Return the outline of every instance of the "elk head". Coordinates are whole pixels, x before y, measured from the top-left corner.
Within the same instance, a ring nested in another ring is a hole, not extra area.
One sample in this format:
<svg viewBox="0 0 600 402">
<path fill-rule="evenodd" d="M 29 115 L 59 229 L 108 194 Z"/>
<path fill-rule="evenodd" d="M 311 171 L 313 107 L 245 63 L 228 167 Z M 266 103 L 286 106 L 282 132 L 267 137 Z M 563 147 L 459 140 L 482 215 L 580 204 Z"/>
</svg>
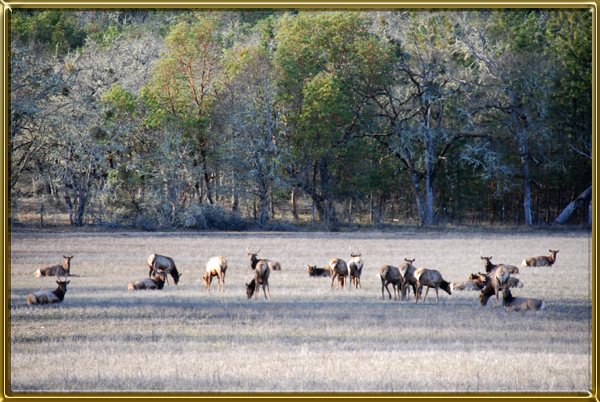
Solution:
<svg viewBox="0 0 600 402">
<path fill-rule="evenodd" d="M 70 275 L 70 261 L 74 256 L 75 255 L 67 256 L 63 255 L 64 260 L 65 258 L 65 264 L 64 262 L 63 266 L 69 275 Z"/>
<path fill-rule="evenodd" d="M 406 262 L 412 265 L 416 259 L 412 259 L 412 260 L 405 258 L 405 262 Z"/>
<path fill-rule="evenodd" d="M 57 277 L 59 279 L 55 282 L 58 284 L 58 288 L 63 292 L 66 293 L 67 289 L 67 285 L 71 282 L 70 281 L 66 279 L 69 277 L 61 278 L 59 273 L 57 270 Z"/>
<path fill-rule="evenodd" d="M 261 248 L 257 249 L 259 250 L 253 253 L 249 250 L 249 244 L 247 247 L 247 254 L 250 256 L 251 266 L 252 269 L 255 269 L 256 265 L 257 264 L 259 260 L 257 257 L 258 253 L 260 252 Z"/>
<path fill-rule="evenodd" d="M 353 251 L 351 247 L 349 247 L 349 249 L 351 257 L 356 258 L 356 257 L 360 257 L 362 253 L 361 252 L 359 248 L 358 253 L 354 252 Z"/>
</svg>

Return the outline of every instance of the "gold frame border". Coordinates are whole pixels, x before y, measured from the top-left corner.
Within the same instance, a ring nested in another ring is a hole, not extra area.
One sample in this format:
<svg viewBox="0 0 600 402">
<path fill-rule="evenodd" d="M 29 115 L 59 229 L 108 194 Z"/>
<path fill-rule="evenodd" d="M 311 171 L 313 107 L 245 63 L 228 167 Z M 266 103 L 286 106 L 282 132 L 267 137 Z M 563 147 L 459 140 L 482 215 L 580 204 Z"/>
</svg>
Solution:
<svg viewBox="0 0 600 402">
<path fill-rule="evenodd" d="M 490 9 L 513 8 L 589 8 L 592 13 L 592 94 L 593 108 L 592 129 L 593 141 L 597 136 L 597 13 L 598 1 L 571 1 L 557 0 L 520 2 L 516 1 L 441 1 L 405 2 L 380 0 L 375 2 L 360 0 L 299 1 L 289 2 L 275 1 L 211 1 L 179 0 L 171 4 L 165 0 L 118 1 L 54 0 L 41 0 L 7 2 L 0 0 L 3 26 L 0 35 L 3 45 L 4 63 L 0 66 L 3 79 L 3 95 L 1 99 L 4 123 L 1 128 L 3 151 L 0 155 L 0 167 L 4 184 L 0 190 L 2 197 L 2 236 L 3 245 L 0 256 L 4 269 L 0 281 L 3 291 L 3 347 L 2 351 L 3 363 L 0 367 L 0 373 L 3 379 L 0 401 L 9 400 L 96 399 L 129 400 L 141 398 L 182 399 L 253 399 L 257 398 L 276 399 L 341 399 L 397 399 L 423 401 L 446 399 L 488 400 L 507 399 L 518 401 L 524 400 L 600 401 L 598 393 L 597 322 L 597 302 L 598 276 L 594 269 L 596 265 L 596 240 L 594 234 L 597 228 L 596 208 L 593 208 L 592 232 L 589 241 L 591 257 L 589 289 L 592 296 L 591 314 L 592 326 L 589 348 L 591 359 L 589 374 L 591 389 L 587 393 L 552 393 L 511 394 L 503 393 L 457 394 L 426 393 L 420 394 L 353 393 L 235 393 L 201 394 L 177 393 L 79 393 L 26 394 L 10 393 L 10 378 L 6 377 L 10 370 L 10 358 L 7 344 L 10 338 L 10 208 L 8 188 L 9 160 L 8 138 L 10 114 L 8 108 L 10 100 L 8 92 L 9 84 L 9 18 L 13 8 L 116 9 L 141 8 L 169 9 L 188 8 L 209 9 L 268 8 L 320 10 L 360 8 L 364 10 L 408 8 L 425 10 L 440 9 Z M 594 158 L 592 164 L 593 201 L 597 194 L 597 164 Z M 592 155 L 596 154 L 597 143 L 592 141 Z"/>
</svg>

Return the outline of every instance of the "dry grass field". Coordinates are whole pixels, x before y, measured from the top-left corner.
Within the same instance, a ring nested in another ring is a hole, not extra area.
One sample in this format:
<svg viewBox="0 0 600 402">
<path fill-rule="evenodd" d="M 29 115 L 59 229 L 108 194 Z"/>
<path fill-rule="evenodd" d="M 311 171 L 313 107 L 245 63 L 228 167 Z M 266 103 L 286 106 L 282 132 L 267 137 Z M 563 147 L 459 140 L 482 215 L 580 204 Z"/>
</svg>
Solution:
<svg viewBox="0 0 600 402">
<path fill-rule="evenodd" d="M 403 393 L 426 392 L 587 392 L 591 386 L 591 291 L 589 235 L 583 232 L 489 233 L 199 233 L 192 232 L 152 233 L 127 232 L 95 233 L 21 231 L 12 233 L 10 283 L 10 381 L 13 393 L 52 392 L 329 392 Z M 377 271 L 383 264 L 399 265 L 407 258 L 416 258 L 415 266 L 438 269 L 447 281 L 465 281 L 470 273 L 484 270 L 480 255 L 493 256 L 493 262 L 519 265 L 525 257 L 549 254 L 548 249 L 560 249 L 554 267 L 522 268 L 519 276 L 525 287 L 513 291 L 513 295 L 540 298 L 548 303 L 545 312 L 507 312 L 502 308 L 493 308 L 494 298 L 483 309 L 479 304 L 479 292 L 455 292 L 451 296 L 440 290 L 439 305 L 430 291 L 426 302 L 383 300 Z M 330 278 L 309 278 L 306 264 L 325 266 L 333 256 L 349 260 L 349 246 L 361 250 L 365 262 L 361 290 L 330 290 Z M 31 291 L 56 289 L 55 278 L 35 278 L 34 272 L 38 267 L 62 263 L 62 254 L 74 255 L 68 289 L 64 303 L 46 306 L 27 306 L 26 297 Z M 127 291 L 128 282 L 148 276 L 147 258 L 152 252 L 172 256 L 183 274 L 179 286 L 167 285 L 160 291 Z M 246 251 L 248 243 L 251 249 L 263 248 L 258 256 L 279 261 L 283 271 L 270 273 L 271 299 L 246 300 L 245 285 L 253 276 Z M 223 255 L 228 262 L 225 293 L 216 292 L 216 278 L 210 293 L 206 292 L 201 279 L 207 260 L 215 255 Z"/>
</svg>

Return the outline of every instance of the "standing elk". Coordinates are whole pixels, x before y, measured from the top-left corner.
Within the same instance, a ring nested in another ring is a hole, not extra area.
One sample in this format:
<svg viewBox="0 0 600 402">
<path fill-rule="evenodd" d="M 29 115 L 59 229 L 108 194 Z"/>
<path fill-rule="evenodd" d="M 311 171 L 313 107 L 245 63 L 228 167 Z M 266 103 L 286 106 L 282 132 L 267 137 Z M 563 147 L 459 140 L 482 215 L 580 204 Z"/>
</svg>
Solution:
<svg viewBox="0 0 600 402">
<path fill-rule="evenodd" d="M 409 260 L 405 258 L 405 263 L 400 266 L 399 270 L 402 277 L 402 300 L 408 300 L 409 286 L 411 286 L 416 295 L 417 284 L 417 280 L 414 276 L 416 269 L 413 264 L 416 259 Z"/>
<path fill-rule="evenodd" d="M 218 291 L 224 292 L 224 283 L 225 275 L 227 267 L 227 263 L 224 257 L 220 256 L 216 256 L 211 258 L 207 264 L 205 273 L 202 277 L 204 283 L 207 291 L 210 291 L 210 287 L 212 282 L 213 277 L 217 276 L 218 287 Z M 221 282 L 222 284 L 222 291 L 221 288 Z"/>
<path fill-rule="evenodd" d="M 494 308 L 498 307 L 499 298 L 499 294 L 501 291 L 502 286 L 506 284 L 510 277 L 508 269 L 500 265 L 487 275 L 488 279 L 484 287 L 481 291 L 480 298 L 481 305 L 484 306 L 486 305 L 489 298 L 495 294 L 496 296 L 496 302 Z"/>
<path fill-rule="evenodd" d="M 315 264 L 315 266 L 311 266 L 307 264 L 309 276 L 316 277 L 331 277 L 332 273 L 331 268 L 329 267 L 317 268 Z"/>
<path fill-rule="evenodd" d="M 153 278 L 140 280 L 136 281 L 130 282 L 128 286 L 128 290 L 149 290 L 147 289 L 153 290 L 157 289 L 160 290 L 164 288 L 165 281 L 166 277 L 166 272 L 161 272 Z"/>
<path fill-rule="evenodd" d="M 281 270 L 281 266 L 279 262 L 267 260 L 268 259 L 261 259 L 259 260 L 257 257 L 258 253 L 261 251 L 261 247 L 260 249 L 254 253 L 249 252 L 249 244 L 247 247 L 247 252 L 250 257 L 252 269 L 254 269 L 254 268 L 258 262 L 258 261 L 263 261 L 268 264 L 269 268 L 274 271 L 279 271 Z"/>
<path fill-rule="evenodd" d="M 55 291 L 45 291 L 33 292 L 28 295 L 27 299 L 28 305 L 49 304 L 54 303 L 58 303 L 62 302 L 67 291 L 67 286 L 71 281 L 61 279 L 60 275 L 57 275 L 59 280 L 55 282 L 59 285 Z"/>
<path fill-rule="evenodd" d="M 439 301 L 438 288 L 440 288 L 447 292 L 450 296 L 452 293 L 450 287 L 450 283 L 444 280 L 438 270 L 424 268 L 420 268 L 415 271 L 414 276 L 417 281 L 417 288 L 415 292 L 415 303 L 417 303 L 419 297 L 422 292 L 423 287 L 426 286 L 427 288 L 425 294 L 422 298 L 423 303 L 425 301 L 429 288 L 435 288 L 436 294 L 436 303 L 440 302 Z"/>
<path fill-rule="evenodd" d="M 499 266 L 503 266 L 507 268 L 510 274 L 519 274 L 519 271 L 518 267 L 510 265 L 504 264 L 495 264 L 491 263 L 492 256 L 488 257 L 481 256 L 480 258 L 485 261 L 484 264 L 487 273 L 489 273 L 494 269 Z"/>
<path fill-rule="evenodd" d="M 338 277 L 338 284 L 337 289 L 340 289 L 340 284 L 343 289 L 348 273 L 348 268 L 346 262 L 341 259 L 335 258 L 329 261 L 329 265 L 331 269 L 331 290 L 333 290 L 333 284 L 336 277 Z"/>
<path fill-rule="evenodd" d="M 400 275 L 400 271 L 397 267 L 386 265 L 381 267 L 377 275 L 381 280 L 382 284 L 382 298 L 385 299 L 384 294 L 384 287 L 387 291 L 390 299 L 392 298 L 388 286 L 390 284 L 392 285 L 394 293 L 394 300 L 400 299 L 400 295 L 402 283 L 403 283 L 401 273 Z"/>
<path fill-rule="evenodd" d="M 40 268 L 35 271 L 35 277 L 58 276 L 58 275 L 65 276 L 70 276 L 70 262 L 74 255 L 68 256 L 62 255 L 65 260 L 62 265 L 57 265 Z"/>
<path fill-rule="evenodd" d="M 351 286 L 352 284 L 357 291 L 358 287 L 362 288 L 360 281 L 363 266 L 363 262 L 361 256 L 360 249 L 358 254 L 353 252 L 351 248 L 350 249 L 351 260 L 348 265 L 349 269 L 349 273 L 351 281 Z"/>
<path fill-rule="evenodd" d="M 270 288 L 268 282 L 271 268 L 269 267 L 272 263 L 279 265 L 279 263 L 273 262 L 266 260 L 259 260 L 256 256 L 260 250 L 254 253 L 250 253 L 248 245 L 247 251 L 251 262 L 251 267 L 254 271 L 255 277 L 249 284 L 246 284 L 246 292 L 249 300 L 255 294 L 255 300 L 257 299 L 260 286 L 262 285 L 264 295 L 266 300 L 268 291 L 268 299 L 271 299 L 270 292 Z"/>
<path fill-rule="evenodd" d="M 532 267 L 551 266 L 555 263 L 556 259 L 556 255 L 560 250 L 549 250 L 552 256 L 546 256 L 530 257 L 523 260 L 521 266 L 525 267 L 529 266 Z"/>
<path fill-rule="evenodd" d="M 148 259 L 149 271 L 149 278 L 161 272 L 165 272 L 165 274 L 170 274 L 174 281 L 175 285 L 177 285 L 182 274 L 178 272 L 175 264 L 172 258 L 156 254 L 152 254 Z M 165 277 L 168 285 L 168 278 Z"/>
<path fill-rule="evenodd" d="M 541 310 L 545 309 L 545 304 L 543 300 L 538 299 L 519 297 L 513 297 L 510 290 L 508 286 L 503 286 L 502 290 L 503 296 L 503 300 L 506 311 L 536 310 Z"/>
</svg>

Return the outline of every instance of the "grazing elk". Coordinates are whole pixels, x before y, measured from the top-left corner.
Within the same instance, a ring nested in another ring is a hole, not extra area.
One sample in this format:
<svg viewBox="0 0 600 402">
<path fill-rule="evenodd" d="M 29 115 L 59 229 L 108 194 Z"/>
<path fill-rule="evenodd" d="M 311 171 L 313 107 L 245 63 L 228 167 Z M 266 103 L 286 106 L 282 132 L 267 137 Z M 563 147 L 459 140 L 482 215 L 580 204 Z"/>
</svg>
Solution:
<svg viewBox="0 0 600 402">
<path fill-rule="evenodd" d="M 415 271 L 414 276 L 417 281 L 417 288 L 415 292 L 415 303 L 416 303 L 421 293 L 424 286 L 428 287 L 427 288 L 425 294 L 422 298 L 423 303 L 425 301 L 429 288 L 435 288 L 436 294 L 436 303 L 440 302 L 439 301 L 438 288 L 440 288 L 447 292 L 450 296 L 452 293 L 450 287 L 450 283 L 444 280 L 438 270 L 424 268 L 420 268 Z"/>
<path fill-rule="evenodd" d="M 486 269 L 486 273 L 489 273 L 494 269 L 499 266 L 503 266 L 507 268 L 510 274 L 519 274 L 519 270 L 518 267 L 510 265 L 504 264 L 495 264 L 491 263 L 492 256 L 488 257 L 481 256 L 480 258 L 485 261 L 484 265 Z"/>
<path fill-rule="evenodd" d="M 270 270 L 276 271 L 280 271 L 281 270 L 281 266 L 279 262 L 267 260 L 265 259 L 258 259 L 257 256 L 260 251 L 261 251 L 261 247 L 260 249 L 254 253 L 249 252 L 249 244 L 247 247 L 247 252 L 250 257 L 251 265 L 252 269 L 255 269 L 254 268 L 259 261 L 264 261 L 269 266 Z"/>
<path fill-rule="evenodd" d="M 67 257 L 69 256 L 62 255 L 65 260 L 62 265 L 57 265 L 40 268 L 36 270 L 35 275 L 36 277 L 57 276 L 59 275 L 64 276 L 70 276 L 70 262 L 74 255 Z"/>
<path fill-rule="evenodd" d="M 506 311 L 536 310 L 541 310 L 545 309 L 545 304 L 543 300 L 538 299 L 519 297 L 513 297 L 510 290 L 508 286 L 503 286 L 502 289 L 503 296 L 503 300 Z"/>
<path fill-rule="evenodd" d="M 266 260 L 258 260 L 256 256 L 260 250 L 252 254 L 247 247 L 248 254 L 250 257 L 251 267 L 254 271 L 255 277 L 249 284 L 246 284 L 246 292 L 249 300 L 254 293 L 256 299 L 257 299 L 260 286 L 262 285 L 265 299 L 267 299 L 267 290 L 269 294 L 268 299 L 271 299 L 268 281 L 271 269 L 270 267 L 273 262 Z"/>
<path fill-rule="evenodd" d="M 351 262 L 348 265 L 349 270 L 349 274 L 351 281 L 351 286 L 352 284 L 357 291 L 358 287 L 362 288 L 360 281 L 363 266 L 363 262 L 361 258 L 361 254 L 359 249 L 359 253 L 354 253 L 350 247 Z"/>
<path fill-rule="evenodd" d="M 560 250 L 549 250 L 552 256 L 544 256 L 532 257 L 524 259 L 521 265 L 524 267 L 530 266 L 531 267 L 552 266 L 556 260 L 556 255 Z"/>
<path fill-rule="evenodd" d="M 402 277 L 398 268 L 390 265 L 386 265 L 381 267 L 377 275 L 381 280 L 382 284 L 382 298 L 385 299 L 384 294 L 384 287 L 388 292 L 390 300 L 391 298 L 391 294 L 387 285 L 391 284 L 394 292 L 394 300 L 400 299 L 400 295 L 402 283 Z"/>
<path fill-rule="evenodd" d="M 335 258 L 329 261 L 329 265 L 331 269 L 331 290 L 333 290 L 333 284 L 336 277 L 338 278 L 338 284 L 337 289 L 340 289 L 340 284 L 343 289 L 345 282 L 348 275 L 348 268 L 346 262 L 341 259 Z"/>
<path fill-rule="evenodd" d="M 307 264 L 309 276 L 318 277 L 331 277 L 332 273 L 331 269 L 328 267 L 321 268 L 317 268 L 315 264 L 315 266 L 311 266 Z"/>
<path fill-rule="evenodd" d="M 55 291 L 45 291 L 33 292 L 28 295 L 27 299 L 28 305 L 47 304 L 54 303 L 58 303 L 62 302 L 67 291 L 67 285 L 71 282 L 66 280 L 62 280 L 58 274 L 57 276 L 59 280 L 55 282 L 59 285 Z"/>
<path fill-rule="evenodd" d="M 182 274 L 178 272 L 175 264 L 172 258 L 156 254 L 152 254 L 148 259 L 149 271 L 149 278 L 161 272 L 164 272 L 171 275 L 176 285 L 177 285 Z M 168 285 L 168 278 L 166 278 L 167 282 Z"/>
<path fill-rule="evenodd" d="M 499 294 L 501 291 L 501 287 L 506 284 L 510 277 L 508 269 L 500 265 L 487 275 L 488 279 L 484 287 L 481 291 L 480 298 L 481 305 L 484 306 L 486 305 L 489 298 L 495 294 L 496 296 L 496 300 L 495 309 L 498 305 L 499 299 Z"/>
<path fill-rule="evenodd" d="M 204 283 L 206 288 L 206 291 L 210 291 L 210 287 L 212 282 L 213 277 L 217 276 L 218 287 L 218 291 L 224 292 L 224 283 L 225 275 L 227 267 L 227 263 L 224 257 L 220 256 L 216 256 L 211 258 L 207 264 L 205 273 L 202 277 Z M 221 288 L 221 282 L 222 284 L 222 291 Z"/>
<path fill-rule="evenodd" d="M 408 300 L 409 286 L 411 286 L 416 295 L 417 283 L 416 279 L 414 276 L 416 269 L 413 265 L 415 259 L 410 260 L 405 258 L 405 263 L 400 266 L 399 270 L 402 277 L 402 289 L 401 287 L 402 295 L 402 300 Z"/>
<path fill-rule="evenodd" d="M 153 290 L 156 289 L 160 290 L 164 288 L 165 281 L 166 277 L 166 272 L 161 272 L 153 278 L 140 280 L 136 281 L 130 282 L 128 286 L 128 290 L 145 290 L 149 289 Z"/>
</svg>

